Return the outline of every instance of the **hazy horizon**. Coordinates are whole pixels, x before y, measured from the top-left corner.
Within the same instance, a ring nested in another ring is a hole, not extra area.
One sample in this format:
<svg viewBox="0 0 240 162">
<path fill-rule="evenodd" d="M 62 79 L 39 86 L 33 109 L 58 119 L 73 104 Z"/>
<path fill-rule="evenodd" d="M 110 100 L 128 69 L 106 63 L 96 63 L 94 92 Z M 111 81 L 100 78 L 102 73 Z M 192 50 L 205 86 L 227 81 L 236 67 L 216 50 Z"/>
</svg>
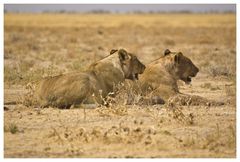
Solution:
<svg viewBox="0 0 240 162">
<path fill-rule="evenodd" d="M 115 13 L 119 13 L 134 12 L 138 11 L 143 12 L 180 12 L 184 11 L 201 13 L 208 12 L 236 12 L 236 4 L 4 4 L 4 11 L 9 12 L 26 12 L 30 13 L 53 12 L 58 12 L 62 11 L 67 12 L 82 12 L 101 11 L 105 11 Z"/>
</svg>

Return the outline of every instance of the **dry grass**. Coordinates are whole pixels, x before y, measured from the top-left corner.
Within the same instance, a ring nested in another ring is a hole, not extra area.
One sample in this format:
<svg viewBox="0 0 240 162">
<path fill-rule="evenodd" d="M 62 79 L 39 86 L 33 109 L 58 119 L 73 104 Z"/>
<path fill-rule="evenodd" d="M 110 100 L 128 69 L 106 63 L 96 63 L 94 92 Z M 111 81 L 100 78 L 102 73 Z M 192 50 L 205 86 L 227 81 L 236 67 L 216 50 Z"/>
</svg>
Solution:
<svg viewBox="0 0 240 162">
<path fill-rule="evenodd" d="M 147 26 L 156 25 L 176 27 L 183 27 L 187 26 L 194 27 L 200 27 L 198 26 L 204 27 L 208 26 L 213 25 L 218 27 L 223 25 L 234 26 L 233 21 L 235 21 L 235 16 L 232 14 L 171 14 L 146 14 L 142 15 L 136 14 L 99 14 L 101 15 L 95 14 L 13 14 L 9 13 L 5 14 L 4 21 L 5 25 L 15 26 L 16 24 L 19 26 L 42 27 L 54 27 L 52 28 L 61 27 L 77 27 L 81 26 L 86 27 L 90 26 L 95 27 L 117 27 L 123 24 L 129 24 L 130 22 L 134 22 L 134 25 Z M 171 21 L 174 19 L 176 21 Z"/>
<path fill-rule="evenodd" d="M 17 125 L 13 123 L 11 123 L 7 126 L 4 126 L 4 132 L 11 132 L 13 134 L 17 133 L 19 131 Z"/>
<path fill-rule="evenodd" d="M 127 158 L 136 157 L 236 157 L 236 19 L 235 14 L 115 14 L 13 14 L 9 13 L 4 15 L 4 101 L 18 101 L 16 105 L 4 105 L 4 157 L 123 157 Z M 173 51 L 181 51 L 187 56 L 199 67 L 200 71 L 197 77 L 193 78 L 192 86 L 181 85 L 179 91 L 193 95 L 199 95 L 210 99 L 224 101 L 226 106 L 200 106 L 152 105 L 124 105 L 129 102 L 136 103 L 141 99 L 140 95 L 133 91 L 131 85 L 125 82 L 125 88 L 121 85 L 115 87 L 118 95 L 115 99 L 110 95 L 106 100 L 106 104 L 95 109 L 87 108 L 83 105 L 69 110 L 62 110 L 55 108 L 40 109 L 39 107 L 34 108 L 34 83 L 43 77 L 56 75 L 67 72 L 84 70 L 92 63 L 106 56 L 114 48 L 124 48 L 136 54 L 142 62 L 146 64 L 160 57 L 165 49 L 168 48 Z M 21 105 L 23 101 L 28 107 Z"/>
</svg>

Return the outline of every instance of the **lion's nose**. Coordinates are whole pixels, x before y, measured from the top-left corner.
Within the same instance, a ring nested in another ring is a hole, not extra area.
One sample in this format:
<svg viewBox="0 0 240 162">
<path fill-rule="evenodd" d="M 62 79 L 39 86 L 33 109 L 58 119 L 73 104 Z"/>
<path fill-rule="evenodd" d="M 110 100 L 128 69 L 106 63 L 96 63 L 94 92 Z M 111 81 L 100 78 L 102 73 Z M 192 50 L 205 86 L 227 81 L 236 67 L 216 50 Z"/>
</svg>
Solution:
<svg viewBox="0 0 240 162">
<path fill-rule="evenodd" d="M 196 67 L 196 73 L 198 73 L 199 72 L 199 68 Z"/>
<path fill-rule="evenodd" d="M 199 68 L 197 66 L 193 66 L 194 72 L 195 73 L 197 74 L 199 72 Z"/>
<path fill-rule="evenodd" d="M 144 64 L 142 67 L 142 74 L 146 68 L 146 66 Z"/>
</svg>

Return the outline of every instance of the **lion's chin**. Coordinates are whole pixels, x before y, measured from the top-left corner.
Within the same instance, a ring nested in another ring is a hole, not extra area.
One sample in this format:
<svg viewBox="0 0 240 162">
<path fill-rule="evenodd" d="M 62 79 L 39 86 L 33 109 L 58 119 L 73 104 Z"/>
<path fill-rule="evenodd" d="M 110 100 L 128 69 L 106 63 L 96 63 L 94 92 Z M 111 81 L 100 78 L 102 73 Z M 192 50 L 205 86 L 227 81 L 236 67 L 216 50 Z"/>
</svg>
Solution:
<svg viewBox="0 0 240 162">
<path fill-rule="evenodd" d="M 136 80 L 138 80 L 139 79 L 138 74 L 137 72 L 135 75 L 134 75 Z"/>
<path fill-rule="evenodd" d="M 128 77 L 127 78 L 127 79 L 134 80 L 138 80 L 139 79 L 138 74 L 138 73 L 134 74 L 133 74 Z"/>
<path fill-rule="evenodd" d="M 192 81 L 191 76 L 189 76 L 186 78 L 181 79 L 185 82 L 185 84 L 189 85 L 191 82 Z"/>
</svg>

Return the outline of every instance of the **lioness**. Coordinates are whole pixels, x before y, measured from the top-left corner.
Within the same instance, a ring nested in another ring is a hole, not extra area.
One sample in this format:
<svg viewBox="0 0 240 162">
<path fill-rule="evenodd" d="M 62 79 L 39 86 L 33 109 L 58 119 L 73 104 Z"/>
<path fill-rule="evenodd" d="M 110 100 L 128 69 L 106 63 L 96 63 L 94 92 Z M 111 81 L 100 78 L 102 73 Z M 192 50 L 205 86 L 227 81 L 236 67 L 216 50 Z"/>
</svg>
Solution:
<svg viewBox="0 0 240 162">
<path fill-rule="evenodd" d="M 177 84 L 177 80 L 182 80 L 187 84 L 191 84 L 191 78 L 196 76 L 199 70 L 188 57 L 184 56 L 181 52 L 172 52 L 168 49 L 166 49 L 163 56 L 156 60 L 148 64 L 144 72 L 140 77 L 139 81 L 142 94 L 145 96 L 144 101 L 151 104 L 162 104 L 166 103 L 169 99 L 173 101 L 173 100 L 177 102 L 182 105 L 188 104 L 195 105 L 202 105 L 215 104 L 215 102 L 206 99 L 199 96 L 193 96 L 181 94 Z"/>
<path fill-rule="evenodd" d="M 98 103 L 102 103 L 102 96 L 103 98 L 113 91 L 113 87 L 126 79 L 134 80 L 138 80 L 138 74 L 142 74 L 145 69 L 145 65 L 142 64 L 134 54 L 129 53 L 123 49 L 118 50 L 111 50 L 110 55 L 92 64 L 87 71 L 83 72 L 73 73 L 66 74 L 53 77 L 48 77 L 42 80 L 37 86 L 36 91 L 37 97 L 43 107 L 50 106 L 55 106 L 61 108 L 68 108 L 72 105 L 79 104 L 83 102 L 91 102 L 90 98 L 94 97 Z"/>
</svg>

